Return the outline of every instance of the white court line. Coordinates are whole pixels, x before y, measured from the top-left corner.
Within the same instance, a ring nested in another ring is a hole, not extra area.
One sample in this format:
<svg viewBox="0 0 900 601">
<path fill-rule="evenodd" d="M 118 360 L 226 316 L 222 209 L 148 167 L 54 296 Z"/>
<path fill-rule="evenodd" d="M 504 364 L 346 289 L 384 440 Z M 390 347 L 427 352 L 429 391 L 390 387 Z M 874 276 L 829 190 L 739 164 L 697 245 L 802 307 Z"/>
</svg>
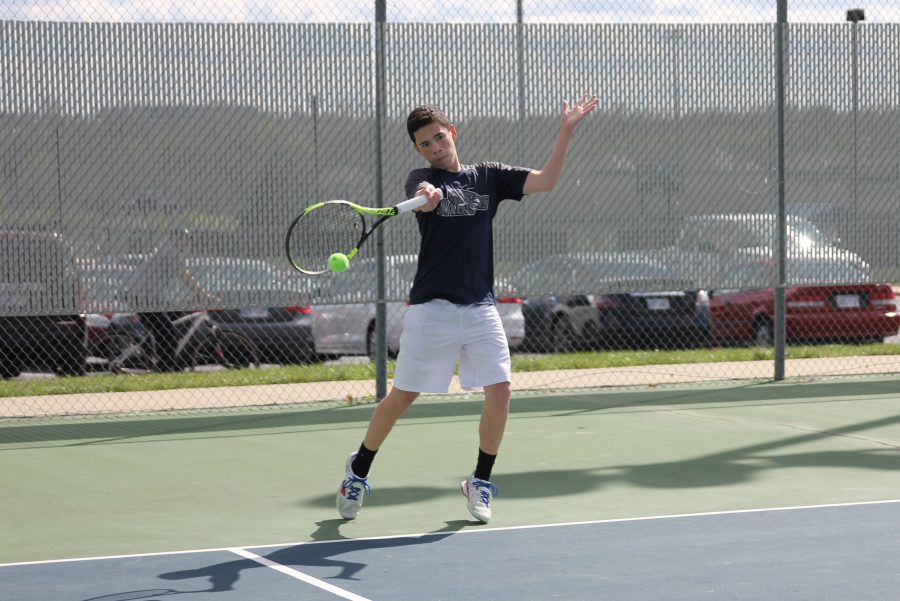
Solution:
<svg viewBox="0 0 900 601">
<path fill-rule="evenodd" d="M 769 512 L 807 510 L 892 504 L 900 504 L 900 499 L 796 506 L 718 511 L 608 519 L 493 528 L 477 528 L 469 530 L 434 532 L 331 540 L 290 542 L 274 544 L 254 545 L 244 545 L 245 548 L 263 549 L 304 545 L 337 544 L 344 542 L 357 542 L 361 541 L 432 537 L 437 536 L 475 534 L 514 530 L 521 530 L 545 528 L 658 520 Z M 74 562 L 162 556 L 218 552 L 232 552 L 236 547 L 222 547 L 187 550 L 115 555 L 5 563 L 0 563 L 0 568 L 6 567 Z"/>
<path fill-rule="evenodd" d="M 241 548 L 230 548 L 228 550 L 238 555 L 251 560 L 301 581 L 327 591 L 350 601 L 371 601 L 369 598 L 363 597 L 294 569 L 270 560 L 266 558 Z"/>
</svg>

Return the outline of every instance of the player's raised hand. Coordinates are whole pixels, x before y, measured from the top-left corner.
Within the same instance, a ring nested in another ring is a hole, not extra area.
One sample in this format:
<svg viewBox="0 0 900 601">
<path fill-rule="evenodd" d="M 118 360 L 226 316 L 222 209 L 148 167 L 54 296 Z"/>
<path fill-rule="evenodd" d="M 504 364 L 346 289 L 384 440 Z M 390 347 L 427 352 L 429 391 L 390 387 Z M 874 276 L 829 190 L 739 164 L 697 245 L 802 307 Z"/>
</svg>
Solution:
<svg viewBox="0 0 900 601">
<path fill-rule="evenodd" d="M 570 132 L 576 127 L 585 116 L 597 108 L 599 102 L 597 97 L 584 94 L 577 102 L 574 106 L 570 106 L 567 100 L 563 100 L 563 107 L 561 119 L 561 128 Z"/>
</svg>

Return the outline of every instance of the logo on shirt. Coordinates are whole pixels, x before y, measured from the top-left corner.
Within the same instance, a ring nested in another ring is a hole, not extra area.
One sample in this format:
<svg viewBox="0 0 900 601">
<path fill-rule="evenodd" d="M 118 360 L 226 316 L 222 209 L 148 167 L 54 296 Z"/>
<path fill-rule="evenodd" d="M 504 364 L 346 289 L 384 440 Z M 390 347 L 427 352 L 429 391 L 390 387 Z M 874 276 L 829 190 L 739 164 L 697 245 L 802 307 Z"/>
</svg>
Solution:
<svg viewBox="0 0 900 601">
<path fill-rule="evenodd" d="M 487 211 L 489 207 L 489 195 L 480 195 L 470 190 L 451 188 L 447 188 L 447 195 L 443 199 L 438 209 L 438 214 L 445 217 L 472 216 L 476 214 L 476 211 Z"/>
</svg>

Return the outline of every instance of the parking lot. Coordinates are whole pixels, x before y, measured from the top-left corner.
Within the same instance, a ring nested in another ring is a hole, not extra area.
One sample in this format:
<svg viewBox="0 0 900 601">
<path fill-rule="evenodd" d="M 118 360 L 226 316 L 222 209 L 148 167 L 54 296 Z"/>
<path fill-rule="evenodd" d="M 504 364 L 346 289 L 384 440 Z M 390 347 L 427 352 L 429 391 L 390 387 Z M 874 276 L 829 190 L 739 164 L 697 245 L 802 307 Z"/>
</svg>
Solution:
<svg viewBox="0 0 900 601">
<path fill-rule="evenodd" d="M 685 249 L 675 248 L 666 262 L 658 252 L 627 252 L 550 255 L 495 280 L 496 303 L 511 351 L 518 357 L 545 357 L 577 351 L 626 354 L 661 350 L 722 349 L 773 345 L 772 288 L 744 288 L 740 285 L 772 277 L 770 256 L 734 251 L 721 287 L 710 291 L 700 289 L 676 266 Z M 362 260 L 347 273 L 312 279 L 281 270 L 262 260 L 208 257 L 189 259 L 190 268 L 205 290 L 230 307 L 175 313 L 190 326 L 179 331 L 180 369 L 208 372 L 246 365 L 268 370 L 284 365 L 318 365 L 325 368 L 369 364 L 375 357 L 375 304 L 368 300 L 378 271 L 372 260 Z M 899 344 L 896 287 L 876 284 L 803 284 L 801 280 L 867 276 L 833 259 L 797 257 L 790 261 L 797 284 L 786 289 L 788 344 L 842 344 L 852 347 L 842 352 L 851 356 L 854 344 Z M 33 329 L 31 322 L 8 322 L 17 328 L 16 339 L 30 342 L 0 349 L 0 362 L 8 379 L 33 380 L 68 374 L 140 374 L 158 371 L 158 345 L 144 323 L 147 313 L 121 311 L 92 313 L 71 322 L 84 328 L 85 349 L 59 344 L 54 329 Z M 138 257 L 104 264 L 82 264 L 80 280 L 86 304 L 101 312 L 104 307 L 125 309 Z M 415 272 L 415 255 L 389 256 L 386 277 L 393 298 L 408 290 Z M 387 302 L 386 343 L 389 358 L 397 355 L 406 302 Z M 706 379 L 726 377 L 709 368 Z M 551 294 L 528 294 L 535 290 L 558 290 Z M 629 374 L 622 382 L 644 381 Z M 566 371 L 564 361 L 549 369 Z M 594 368 L 581 360 L 581 369 Z M 204 327 L 193 330 L 195 320 Z"/>
</svg>

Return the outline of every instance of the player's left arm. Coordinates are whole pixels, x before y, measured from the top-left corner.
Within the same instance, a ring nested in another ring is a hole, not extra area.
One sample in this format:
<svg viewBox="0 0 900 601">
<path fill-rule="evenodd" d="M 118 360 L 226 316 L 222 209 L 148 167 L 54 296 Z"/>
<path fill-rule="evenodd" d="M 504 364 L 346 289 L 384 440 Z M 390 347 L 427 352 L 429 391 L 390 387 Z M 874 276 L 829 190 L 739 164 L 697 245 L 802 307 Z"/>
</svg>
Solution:
<svg viewBox="0 0 900 601">
<path fill-rule="evenodd" d="M 549 191 L 553 189 L 560 179 L 565 162 L 569 144 L 573 133 L 579 123 L 598 106 L 598 100 L 596 96 L 583 95 L 574 106 L 570 107 L 568 101 L 564 101 L 560 124 L 560 129 L 552 150 L 541 170 L 537 171 L 533 170 L 527 177 L 523 189 L 524 195 Z"/>
</svg>

